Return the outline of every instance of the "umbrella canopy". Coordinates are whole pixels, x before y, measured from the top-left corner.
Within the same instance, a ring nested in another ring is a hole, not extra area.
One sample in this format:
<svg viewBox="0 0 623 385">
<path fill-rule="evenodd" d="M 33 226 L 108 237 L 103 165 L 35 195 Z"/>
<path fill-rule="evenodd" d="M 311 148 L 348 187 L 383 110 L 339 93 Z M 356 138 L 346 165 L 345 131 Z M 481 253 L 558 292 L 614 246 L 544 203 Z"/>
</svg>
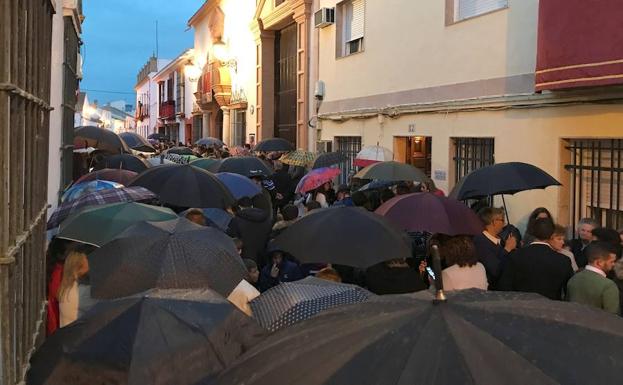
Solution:
<svg viewBox="0 0 623 385">
<path fill-rule="evenodd" d="M 203 138 L 198 140 L 195 144 L 198 145 L 209 147 L 217 147 L 219 148 L 224 146 L 224 145 L 223 141 L 217 138 L 211 137 L 206 137 L 208 138 Z"/>
<path fill-rule="evenodd" d="M 194 155 L 182 155 L 174 153 L 163 153 L 163 155 L 162 155 L 165 159 L 169 160 L 174 163 L 181 164 L 188 164 L 195 160 L 200 159 Z"/>
<path fill-rule="evenodd" d="M 146 138 L 148 139 L 157 140 L 159 141 L 170 140 L 170 137 L 164 134 L 160 133 L 152 133 Z"/>
<path fill-rule="evenodd" d="M 232 240 L 220 230 L 195 224 L 184 218 L 178 218 L 170 221 L 154 222 L 140 222 L 126 229 L 113 240 L 89 255 L 89 260 L 91 283 L 91 293 L 93 297 L 106 299 L 123 297 L 154 288 L 211 288 L 226 298 L 245 276 L 247 272 Z"/>
<path fill-rule="evenodd" d="M 227 187 L 235 199 L 239 199 L 243 197 L 253 197 L 258 194 L 262 191 L 260 186 L 248 178 L 244 176 L 238 174 L 223 172 L 225 173 L 217 173 L 216 175 L 219 180 Z"/>
<path fill-rule="evenodd" d="M 296 150 L 283 155 L 279 160 L 283 163 L 288 165 L 305 167 L 309 166 L 315 159 L 315 155 L 313 152 L 305 151 L 301 149 Z"/>
<path fill-rule="evenodd" d="M 163 156 L 157 156 L 155 157 L 149 158 L 146 160 L 148 164 L 149 162 L 150 167 L 152 166 L 156 166 L 164 164 L 174 164 L 176 163 L 166 158 Z"/>
<path fill-rule="evenodd" d="M 188 155 L 195 155 L 195 154 L 190 148 L 186 147 L 172 147 L 165 151 L 166 154 Z"/>
<path fill-rule="evenodd" d="M 227 172 L 239 174 L 247 177 L 260 176 L 270 176 L 272 172 L 271 168 L 259 158 L 250 156 L 248 157 L 232 157 L 223 159 L 209 166 L 207 170 L 215 173 Z"/>
<path fill-rule="evenodd" d="M 113 189 L 124 187 L 122 184 L 110 181 L 104 180 L 96 180 L 92 181 L 84 182 L 75 184 L 65 191 L 61 197 L 61 202 L 70 202 L 90 193 L 102 190 Z"/>
<path fill-rule="evenodd" d="M 176 219 L 177 215 L 173 211 L 168 208 L 154 206 L 132 202 L 123 202 L 91 207 L 87 208 L 68 217 L 61 225 L 57 237 L 61 238 L 89 244 L 100 247 L 110 241 L 116 236 L 132 225 L 142 221 L 163 221 Z"/>
<path fill-rule="evenodd" d="M 76 184 L 89 181 L 99 180 L 103 180 L 110 181 L 126 185 L 138 175 L 137 173 L 132 171 L 121 169 L 104 169 L 100 170 L 97 170 L 90 173 L 86 174 L 81 177 L 75 182 Z"/>
<path fill-rule="evenodd" d="M 385 162 L 380 162 L 369 165 L 358 172 L 355 176 L 356 178 L 365 179 L 373 179 L 387 181 L 409 181 L 424 182 L 429 180 L 425 173 L 419 169 L 411 165 L 394 161 L 389 161 Z"/>
<path fill-rule="evenodd" d="M 126 143 L 113 131 L 103 128 L 92 126 L 82 126 L 74 129 L 74 143 L 77 148 L 86 147 L 92 147 L 97 149 L 114 153 L 129 153 L 130 150 Z"/>
<path fill-rule="evenodd" d="M 271 335 L 222 373 L 217 384 L 256 384 L 289 383 L 300 385 L 335 384 L 415 384 L 448 385 L 461 384 L 502 385 L 607 384 L 619 383 L 623 367 L 623 320 L 616 316 L 580 305 L 561 301 L 552 301 L 534 294 L 488 292 L 472 289 L 449 294 L 447 302 L 434 305 L 428 293 L 398 296 L 380 296 L 363 303 L 334 309 Z"/>
<path fill-rule="evenodd" d="M 210 166 L 219 162 L 219 160 L 212 158 L 200 158 L 190 162 L 190 164 L 196 167 L 209 171 Z"/>
<path fill-rule="evenodd" d="M 393 153 L 386 148 L 376 145 L 378 146 L 368 146 L 363 148 L 356 156 L 354 161 L 354 165 L 360 167 L 365 167 L 375 163 L 393 160 Z"/>
<path fill-rule="evenodd" d="M 51 229 L 56 227 L 70 215 L 85 207 L 101 205 L 119 202 L 134 202 L 149 201 L 158 197 L 155 194 L 147 189 L 142 187 L 129 187 L 125 188 L 119 188 L 106 190 L 102 190 L 85 195 L 74 201 L 62 203 L 52 214 L 47 224 L 47 229 Z"/>
<path fill-rule="evenodd" d="M 139 135 L 135 133 L 131 132 L 124 132 L 119 135 L 128 146 L 132 149 L 137 151 L 146 152 L 156 152 L 153 146 L 146 139 Z"/>
<path fill-rule="evenodd" d="M 547 173 L 534 165 L 518 162 L 510 162 L 508 163 L 501 163 L 490 166 L 483 167 L 473 171 L 464 177 L 451 192 L 450 196 L 459 200 L 473 199 L 477 199 L 489 196 L 503 194 L 513 194 L 523 191 L 537 189 L 543 189 L 549 186 L 561 186 L 559 182 Z"/>
<path fill-rule="evenodd" d="M 431 193 L 415 193 L 395 197 L 381 205 L 375 212 L 387 218 L 405 230 L 411 232 L 419 232 L 440 233 L 448 235 L 476 235 L 482 233 L 483 225 L 477 215 L 463 203 L 453 199 L 438 196 Z"/>
<path fill-rule="evenodd" d="M 326 153 L 322 153 L 318 154 L 314 161 L 313 160 L 312 169 L 322 168 L 323 167 L 327 167 L 338 164 L 346 162 L 349 158 L 341 152 L 328 152 Z"/>
<path fill-rule="evenodd" d="M 226 231 L 229 227 L 229 225 L 233 217 L 230 213 L 224 210 L 216 208 L 207 208 L 201 209 L 203 214 L 210 223 L 223 231 Z M 180 217 L 185 217 L 189 210 L 186 210 L 179 214 Z"/>
<path fill-rule="evenodd" d="M 215 207 L 224 209 L 233 205 L 236 201 L 227 188 L 214 174 L 190 165 L 179 165 L 175 164 L 154 167 L 142 173 L 132 182 L 131 186 L 143 186 L 158 194 L 160 201 L 180 207 Z"/>
<path fill-rule="evenodd" d="M 255 147 L 253 151 L 260 152 L 279 152 L 283 151 L 284 152 L 291 151 L 295 150 L 295 146 L 287 140 L 282 138 L 271 138 L 260 141 Z"/>
<path fill-rule="evenodd" d="M 147 169 L 151 166 L 147 161 L 139 157 L 129 154 L 120 154 L 106 157 L 95 165 L 95 169 L 98 170 L 107 168 L 118 169 L 123 169 L 139 173 Z"/>
<path fill-rule="evenodd" d="M 138 385 L 149 384 L 193 385 L 202 379 L 214 377 L 239 356 L 264 338 L 266 333 L 253 319 L 247 316 L 217 294 L 208 290 L 197 291 L 157 290 L 139 296 L 98 303 L 79 320 L 59 330 L 47 339 L 33 355 L 27 377 L 27 383 L 33 385 L 67 385 L 118 384 Z"/>
<path fill-rule="evenodd" d="M 312 317 L 325 310 L 339 306 L 363 302 L 375 295 L 359 286 L 333 282 L 313 277 L 308 277 L 299 281 L 283 283 L 270 289 L 254 299 L 250 304 L 253 311 L 253 315 L 263 327 L 270 331 L 275 331 Z"/>
<path fill-rule="evenodd" d="M 332 168 L 325 167 L 325 168 L 314 169 L 301 178 L 299 182 L 296 187 L 295 192 L 303 194 L 307 192 L 315 189 L 332 180 L 341 173 L 340 169 Z"/>
<path fill-rule="evenodd" d="M 399 181 L 389 181 L 375 180 L 371 182 L 364 185 L 357 190 L 360 191 L 365 191 L 388 188 L 395 185 L 399 183 Z"/>
<path fill-rule="evenodd" d="M 286 251 L 303 263 L 331 263 L 363 268 L 366 268 L 389 259 L 411 257 L 411 242 L 407 235 L 392 223 L 378 214 L 372 213 L 360 207 L 334 207 L 315 210 L 289 226 L 274 240 L 272 248 Z"/>
</svg>

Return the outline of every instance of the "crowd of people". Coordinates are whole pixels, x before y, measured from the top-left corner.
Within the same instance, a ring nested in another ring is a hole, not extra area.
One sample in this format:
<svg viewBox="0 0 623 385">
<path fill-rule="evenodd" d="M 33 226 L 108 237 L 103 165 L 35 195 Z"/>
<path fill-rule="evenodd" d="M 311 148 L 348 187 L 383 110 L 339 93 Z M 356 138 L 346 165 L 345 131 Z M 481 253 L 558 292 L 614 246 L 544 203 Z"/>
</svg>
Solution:
<svg viewBox="0 0 623 385">
<path fill-rule="evenodd" d="M 336 186 L 328 182 L 303 195 L 295 193 L 295 187 L 306 171 L 304 167 L 294 167 L 280 162 L 281 153 L 258 154 L 275 172 L 269 177 L 253 177 L 262 192 L 254 197 L 242 197 L 231 210 L 232 218 L 225 232 L 233 239 L 248 273 L 245 281 L 233 291 L 228 299 L 250 315 L 248 302 L 263 292 L 281 283 L 295 281 L 311 275 L 328 280 L 359 285 L 378 295 L 407 293 L 430 289 L 435 272 L 428 268 L 431 245 L 438 245 L 442 259 L 442 276 L 445 290 L 479 289 L 538 293 L 553 300 L 565 300 L 577 302 L 619 314 L 623 300 L 623 260 L 621 256 L 623 232 L 602 227 L 592 218 L 584 218 L 579 221 L 576 234 L 567 240 L 567 229 L 557 224 L 547 209 L 539 207 L 531 213 L 524 234 L 506 224 L 505 209 L 493 207 L 479 207 L 477 213 L 483 225 L 483 233 L 473 236 L 417 233 L 413 234 L 413 258 L 389 260 L 364 270 L 348 266 L 300 264 L 295 257 L 273 246 L 271 241 L 302 217 L 314 210 L 335 206 L 357 206 L 372 211 L 395 196 L 419 192 L 444 195 L 432 182 L 416 183 L 406 181 L 387 186 L 360 191 L 360 187 L 369 181 L 350 178 L 349 184 Z M 54 238 L 48 250 L 48 334 L 75 319 L 93 303 L 88 297 L 88 254 L 92 247 Z M 198 208 L 183 208 L 186 218 L 202 226 L 217 226 Z M 223 158 L 230 156 L 229 150 L 197 146 L 194 150 L 199 157 Z"/>
</svg>

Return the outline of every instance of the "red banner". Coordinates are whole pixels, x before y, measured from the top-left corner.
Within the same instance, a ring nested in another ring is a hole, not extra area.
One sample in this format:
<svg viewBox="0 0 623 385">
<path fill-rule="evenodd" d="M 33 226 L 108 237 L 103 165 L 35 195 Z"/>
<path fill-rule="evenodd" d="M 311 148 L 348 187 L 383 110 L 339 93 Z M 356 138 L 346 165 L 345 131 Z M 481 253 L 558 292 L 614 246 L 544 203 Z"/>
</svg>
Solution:
<svg viewBox="0 0 623 385">
<path fill-rule="evenodd" d="M 623 84 L 623 1 L 619 0 L 540 0 L 536 76 L 536 83 L 535 87 L 536 91 L 619 84 Z"/>
</svg>

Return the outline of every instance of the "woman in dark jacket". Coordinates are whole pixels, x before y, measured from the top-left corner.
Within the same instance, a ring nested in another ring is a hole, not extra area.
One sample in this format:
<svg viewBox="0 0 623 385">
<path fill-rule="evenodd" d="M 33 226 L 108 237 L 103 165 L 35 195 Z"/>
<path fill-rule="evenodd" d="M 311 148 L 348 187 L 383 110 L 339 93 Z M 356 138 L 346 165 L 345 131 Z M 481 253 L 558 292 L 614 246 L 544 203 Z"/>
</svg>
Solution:
<svg viewBox="0 0 623 385">
<path fill-rule="evenodd" d="M 533 227 L 537 219 L 549 219 L 553 221 L 553 218 L 551 214 L 546 208 L 542 207 L 538 207 L 530 214 L 526 230 L 524 234 L 523 241 L 523 245 L 527 246 L 536 240 L 532 234 Z"/>
</svg>

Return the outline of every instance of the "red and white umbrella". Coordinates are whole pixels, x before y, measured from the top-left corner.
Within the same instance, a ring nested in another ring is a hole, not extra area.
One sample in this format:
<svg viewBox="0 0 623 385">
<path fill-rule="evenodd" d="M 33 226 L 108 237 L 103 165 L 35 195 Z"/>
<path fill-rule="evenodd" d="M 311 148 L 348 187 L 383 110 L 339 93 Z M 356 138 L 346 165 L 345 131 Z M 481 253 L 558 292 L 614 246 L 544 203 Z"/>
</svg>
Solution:
<svg viewBox="0 0 623 385">
<path fill-rule="evenodd" d="M 393 160 L 393 153 L 388 149 L 377 145 L 375 146 L 368 146 L 363 148 L 357 155 L 354 161 L 354 165 L 360 167 L 365 167 L 378 162 L 389 161 Z"/>
</svg>

